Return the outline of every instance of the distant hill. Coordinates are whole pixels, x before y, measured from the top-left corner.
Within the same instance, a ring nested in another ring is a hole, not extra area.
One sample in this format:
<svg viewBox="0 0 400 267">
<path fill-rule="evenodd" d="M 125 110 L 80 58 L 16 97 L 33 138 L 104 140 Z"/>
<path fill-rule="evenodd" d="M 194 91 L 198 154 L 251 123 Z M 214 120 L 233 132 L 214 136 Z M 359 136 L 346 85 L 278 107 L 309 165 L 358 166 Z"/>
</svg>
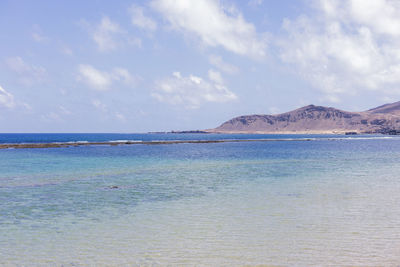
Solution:
<svg viewBox="0 0 400 267">
<path fill-rule="evenodd" d="M 392 103 L 383 105 L 372 109 L 368 110 L 368 112 L 376 114 L 378 113 L 385 114 L 399 115 L 400 117 L 400 101 L 398 102 Z"/>
<path fill-rule="evenodd" d="M 234 118 L 213 129 L 205 130 L 208 132 L 231 133 L 344 133 L 348 132 L 361 133 L 395 133 L 400 130 L 400 101 L 398 102 L 384 105 L 362 112 L 349 112 L 330 107 L 310 105 L 285 113 L 274 115 L 247 115 Z"/>
</svg>

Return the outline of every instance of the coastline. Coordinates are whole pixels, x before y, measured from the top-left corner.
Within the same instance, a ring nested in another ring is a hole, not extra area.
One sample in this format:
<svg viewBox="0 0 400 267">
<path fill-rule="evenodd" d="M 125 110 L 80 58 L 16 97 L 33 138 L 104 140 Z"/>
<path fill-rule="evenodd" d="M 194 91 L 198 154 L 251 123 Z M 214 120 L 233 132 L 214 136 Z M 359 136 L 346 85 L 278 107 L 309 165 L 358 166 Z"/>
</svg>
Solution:
<svg viewBox="0 0 400 267">
<path fill-rule="evenodd" d="M 213 129 L 208 129 L 203 131 L 207 133 L 222 134 L 281 134 L 286 135 L 305 134 L 318 134 L 325 135 L 323 134 L 329 135 L 327 134 L 340 135 L 344 135 L 348 132 L 355 132 L 358 134 L 370 134 L 354 130 L 328 130 L 324 131 L 318 130 L 314 130 L 294 131 L 220 131 Z"/>
<path fill-rule="evenodd" d="M 65 142 L 57 142 L 25 143 L 6 143 L 0 144 L 0 149 L 12 149 L 35 148 L 64 148 L 71 147 L 94 146 L 111 146 L 134 145 L 161 145 L 184 144 L 195 144 L 218 143 L 229 143 L 252 142 L 258 142 L 299 141 L 334 141 L 350 139 L 386 139 L 394 137 L 385 135 L 379 136 L 366 136 L 354 137 L 350 135 L 337 134 L 337 137 L 312 137 L 290 138 L 271 138 L 249 139 L 235 139 L 197 140 L 166 140 L 144 141 L 129 140 L 113 141 L 97 141 L 91 142 L 87 141 Z"/>
</svg>

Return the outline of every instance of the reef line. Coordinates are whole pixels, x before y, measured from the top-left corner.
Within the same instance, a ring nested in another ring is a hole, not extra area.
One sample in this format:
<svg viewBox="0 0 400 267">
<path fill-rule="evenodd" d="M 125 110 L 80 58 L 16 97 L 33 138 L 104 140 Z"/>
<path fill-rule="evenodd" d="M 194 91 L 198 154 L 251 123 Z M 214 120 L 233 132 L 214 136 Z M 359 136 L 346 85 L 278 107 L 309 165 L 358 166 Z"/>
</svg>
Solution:
<svg viewBox="0 0 400 267">
<path fill-rule="evenodd" d="M 108 145 L 112 146 L 123 145 L 154 145 L 177 144 L 182 144 L 189 143 L 187 144 L 217 143 L 240 142 L 261 142 L 284 141 L 310 141 L 316 139 L 310 138 L 301 138 L 299 139 L 243 139 L 209 140 L 175 140 L 153 141 L 116 141 L 94 142 L 65 142 L 43 143 L 16 143 L 0 144 L 0 149 L 21 148 L 51 148 L 74 147 L 85 146 Z"/>
</svg>

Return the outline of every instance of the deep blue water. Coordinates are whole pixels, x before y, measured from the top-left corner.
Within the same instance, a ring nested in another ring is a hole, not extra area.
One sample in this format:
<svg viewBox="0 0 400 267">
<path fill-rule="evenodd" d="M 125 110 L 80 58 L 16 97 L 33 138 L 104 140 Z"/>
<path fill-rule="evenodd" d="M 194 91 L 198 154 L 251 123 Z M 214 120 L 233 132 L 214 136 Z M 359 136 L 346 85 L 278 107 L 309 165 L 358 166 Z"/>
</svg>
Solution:
<svg viewBox="0 0 400 267">
<path fill-rule="evenodd" d="M 327 135 L 295 135 L 287 134 L 289 135 L 267 134 L 175 134 L 171 133 L 159 134 L 155 133 L 145 134 L 134 133 L 130 134 L 120 133 L 44 133 L 31 133 L 27 134 L 21 133 L 0 133 L 0 143 L 40 143 L 63 142 L 76 142 L 80 141 L 97 142 L 102 142 L 122 140 L 139 141 L 171 140 L 210 140 L 243 139 L 273 139 L 304 138 L 338 138 L 336 137 L 351 138 L 371 137 L 375 136 L 380 137 L 383 135 L 363 135 L 349 136 Z"/>
</svg>

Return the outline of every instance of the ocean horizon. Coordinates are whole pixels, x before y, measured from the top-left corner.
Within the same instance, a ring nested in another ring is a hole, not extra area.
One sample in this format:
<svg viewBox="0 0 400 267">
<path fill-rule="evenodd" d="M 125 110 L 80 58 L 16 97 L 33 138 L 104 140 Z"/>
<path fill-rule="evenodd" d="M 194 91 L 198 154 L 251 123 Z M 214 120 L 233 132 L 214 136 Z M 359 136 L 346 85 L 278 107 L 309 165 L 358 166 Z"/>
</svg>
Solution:
<svg viewBox="0 0 400 267">
<path fill-rule="evenodd" d="M 0 144 L 37 143 L 55 143 L 59 142 L 63 143 L 72 142 L 95 142 L 138 141 L 146 142 L 147 141 L 175 141 L 186 140 L 190 141 L 201 140 L 252 140 L 263 139 L 267 140 L 296 139 L 320 139 L 363 138 L 391 138 L 396 136 L 394 135 L 376 134 L 357 134 L 353 135 L 337 134 L 298 134 L 294 133 L 282 134 L 268 134 L 246 133 L 239 133 L 235 134 L 227 133 L 185 133 L 163 132 L 151 132 L 149 133 L 0 133 Z"/>
<path fill-rule="evenodd" d="M 221 265 L 239 266 L 246 265 L 355 265 L 359 266 L 396 265 L 400 260 L 399 194 L 400 184 L 400 137 L 378 135 L 346 136 L 314 135 L 291 135 L 289 141 L 287 135 L 144 134 L 0 134 L 0 143 L 105 141 L 128 140 L 144 141 L 165 140 L 269 139 L 282 141 L 265 141 L 241 142 L 119 145 L 115 146 L 101 145 L 54 148 L 20 149 L 0 149 L 0 265 L 34 266 L 53 265 L 74 266 L 91 265 L 132 266 Z"/>
</svg>

